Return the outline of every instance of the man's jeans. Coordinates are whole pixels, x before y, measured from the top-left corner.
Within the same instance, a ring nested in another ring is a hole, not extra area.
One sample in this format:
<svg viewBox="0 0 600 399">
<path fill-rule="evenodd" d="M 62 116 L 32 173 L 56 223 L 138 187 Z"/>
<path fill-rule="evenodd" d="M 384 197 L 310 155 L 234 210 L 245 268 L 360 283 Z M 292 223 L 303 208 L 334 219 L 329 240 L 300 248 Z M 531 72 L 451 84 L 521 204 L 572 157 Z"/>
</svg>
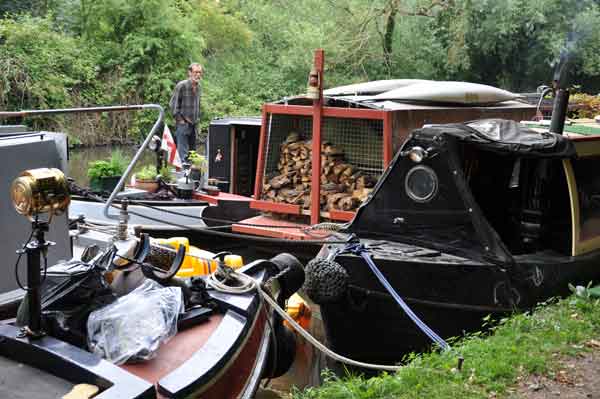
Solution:
<svg viewBox="0 0 600 399">
<path fill-rule="evenodd" d="M 178 153 L 182 161 L 187 161 L 188 152 L 191 150 L 196 150 L 196 130 L 195 125 L 184 123 L 178 123 L 176 126 L 175 139 Z"/>
</svg>

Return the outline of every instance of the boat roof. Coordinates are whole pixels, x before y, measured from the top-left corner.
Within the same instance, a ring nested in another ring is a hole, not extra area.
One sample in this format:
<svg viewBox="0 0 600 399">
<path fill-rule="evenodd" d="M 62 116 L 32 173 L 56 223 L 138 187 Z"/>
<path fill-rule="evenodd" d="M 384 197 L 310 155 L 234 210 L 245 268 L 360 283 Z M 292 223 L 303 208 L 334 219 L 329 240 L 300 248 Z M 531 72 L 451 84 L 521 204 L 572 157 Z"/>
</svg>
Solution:
<svg viewBox="0 0 600 399">
<path fill-rule="evenodd" d="M 344 108 L 362 108 L 389 111 L 435 110 L 448 110 L 468 108 L 503 109 L 532 109 L 532 105 L 522 101 L 514 100 L 505 101 L 489 105 L 439 104 L 429 102 L 425 102 L 390 100 L 379 101 L 373 100 L 373 96 L 328 96 L 324 95 L 324 106 Z M 286 97 L 274 103 L 276 104 L 295 105 L 303 105 L 308 106 L 312 105 L 312 100 L 302 95 L 297 96 Z"/>
<path fill-rule="evenodd" d="M 570 158 L 576 155 L 575 144 L 566 136 L 544 131 L 536 131 L 511 120 L 501 119 L 482 119 L 474 121 L 452 124 L 427 125 L 411 133 L 411 138 L 424 139 L 439 142 L 442 137 L 452 137 L 459 141 L 474 145 L 482 149 L 502 154 L 511 154 L 523 157 L 556 158 Z"/>
<path fill-rule="evenodd" d="M 210 125 L 240 125 L 261 126 L 261 116 L 242 116 L 240 117 L 230 117 L 216 118 L 211 121 Z"/>
</svg>

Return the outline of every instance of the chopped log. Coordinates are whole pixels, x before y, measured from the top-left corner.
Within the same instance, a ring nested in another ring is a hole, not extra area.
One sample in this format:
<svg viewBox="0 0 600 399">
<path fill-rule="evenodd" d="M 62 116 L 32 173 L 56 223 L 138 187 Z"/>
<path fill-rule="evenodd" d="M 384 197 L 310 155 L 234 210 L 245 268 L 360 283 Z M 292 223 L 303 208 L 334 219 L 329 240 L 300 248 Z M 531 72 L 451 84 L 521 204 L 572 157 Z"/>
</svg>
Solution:
<svg viewBox="0 0 600 399">
<path fill-rule="evenodd" d="M 269 183 L 273 188 L 278 189 L 290 183 L 290 179 L 288 178 L 287 174 L 283 174 L 272 178 L 269 182 Z"/>
<path fill-rule="evenodd" d="M 311 160 L 312 146 L 311 140 L 301 140 L 301 136 L 296 132 L 290 132 L 283 143 L 279 146 L 280 152 L 277 164 L 277 172 L 271 172 L 263 181 L 263 197 L 273 201 L 289 203 L 299 205 L 304 209 L 310 209 L 312 184 L 312 164 Z M 320 208 L 324 210 L 330 209 L 353 210 L 369 195 L 375 183 L 375 179 L 363 173 L 345 160 L 343 149 L 328 140 L 321 144 L 321 168 L 319 181 L 321 185 Z"/>
<path fill-rule="evenodd" d="M 363 202 L 367 199 L 369 195 L 373 190 L 372 188 L 363 188 L 361 189 L 357 189 L 352 192 L 352 196 L 357 199 L 361 202 Z"/>
<path fill-rule="evenodd" d="M 346 193 L 336 193 L 338 194 L 333 194 L 328 196 L 327 199 L 327 205 L 326 209 L 328 210 L 335 209 L 339 209 L 337 205 L 338 201 L 339 201 L 343 198 L 351 196 L 350 195 Z"/>
<path fill-rule="evenodd" d="M 338 209 L 340 209 L 344 211 L 348 211 L 352 210 L 356 208 L 360 205 L 361 201 L 356 198 L 350 195 L 347 195 L 347 196 L 340 199 L 338 203 Z"/>
</svg>

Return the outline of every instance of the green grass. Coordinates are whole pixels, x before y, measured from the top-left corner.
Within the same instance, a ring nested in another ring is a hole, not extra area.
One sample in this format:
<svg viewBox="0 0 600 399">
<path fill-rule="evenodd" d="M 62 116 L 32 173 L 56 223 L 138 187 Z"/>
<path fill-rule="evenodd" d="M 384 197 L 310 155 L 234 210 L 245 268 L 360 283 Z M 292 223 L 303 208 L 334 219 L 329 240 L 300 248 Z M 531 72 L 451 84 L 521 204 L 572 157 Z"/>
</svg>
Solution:
<svg viewBox="0 0 600 399">
<path fill-rule="evenodd" d="M 586 350 L 585 341 L 600 336 L 600 300 L 587 296 L 579 297 L 574 295 L 566 299 L 549 301 L 541 305 L 532 313 L 518 314 L 503 320 L 492 329 L 491 335 L 476 333 L 455 343 L 453 348 L 465 358 L 462 371 L 456 371 L 457 355 L 449 352 L 414 355 L 406 367 L 394 374 L 383 374 L 378 377 L 368 379 L 360 376 L 350 376 L 339 378 L 330 373 L 325 373 L 325 382 L 321 387 L 309 388 L 303 391 L 294 390 L 291 395 L 293 399 L 339 399 L 444 398 L 452 399 L 485 398 L 495 395 L 505 396 L 511 386 L 515 385 L 519 375 L 550 372 L 556 363 L 557 355 L 572 355 Z"/>
</svg>

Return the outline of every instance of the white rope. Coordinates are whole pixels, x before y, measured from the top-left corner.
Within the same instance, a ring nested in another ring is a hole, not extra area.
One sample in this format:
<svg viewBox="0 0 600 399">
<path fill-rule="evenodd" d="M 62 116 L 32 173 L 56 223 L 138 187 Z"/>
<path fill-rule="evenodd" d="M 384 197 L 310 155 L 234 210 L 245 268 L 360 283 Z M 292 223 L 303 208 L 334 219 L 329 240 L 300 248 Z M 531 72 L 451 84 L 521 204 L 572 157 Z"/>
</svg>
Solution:
<svg viewBox="0 0 600 399">
<path fill-rule="evenodd" d="M 207 284 L 218 291 L 233 294 L 240 294 L 249 292 L 256 289 L 265 301 L 301 335 L 311 344 L 327 356 L 339 362 L 353 366 L 372 369 L 390 371 L 399 371 L 403 366 L 396 366 L 376 364 L 362 362 L 351 359 L 338 354 L 328 348 L 314 337 L 302 327 L 265 292 L 260 286 L 259 282 L 247 275 L 238 272 L 234 270 L 228 271 L 228 276 L 236 280 L 240 285 L 234 287 L 227 285 L 216 277 L 218 270 L 208 276 Z"/>
</svg>

